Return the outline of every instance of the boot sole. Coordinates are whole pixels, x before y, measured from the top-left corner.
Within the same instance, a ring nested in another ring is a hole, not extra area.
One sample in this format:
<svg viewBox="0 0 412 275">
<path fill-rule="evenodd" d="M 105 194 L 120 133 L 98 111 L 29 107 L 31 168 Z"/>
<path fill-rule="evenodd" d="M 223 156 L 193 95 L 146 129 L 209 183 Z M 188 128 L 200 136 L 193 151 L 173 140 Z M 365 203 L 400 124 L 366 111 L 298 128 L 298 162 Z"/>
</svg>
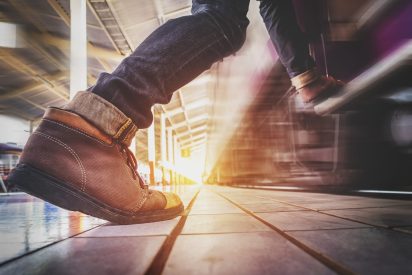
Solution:
<svg viewBox="0 0 412 275">
<path fill-rule="evenodd" d="M 117 209 L 99 201 L 91 196 L 78 190 L 70 185 L 55 178 L 40 170 L 25 164 L 19 164 L 13 171 L 9 177 L 8 180 L 26 192 L 32 195 L 62 208 L 72 211 L 77 211 L 118 224 L 132 224 L 153 222 L 172 219 L 180 215 L 184 210 L 183 203 L 177 206 L 172 208 L 162 210 L 144 211 L 134 214 Z"/>
</svg>

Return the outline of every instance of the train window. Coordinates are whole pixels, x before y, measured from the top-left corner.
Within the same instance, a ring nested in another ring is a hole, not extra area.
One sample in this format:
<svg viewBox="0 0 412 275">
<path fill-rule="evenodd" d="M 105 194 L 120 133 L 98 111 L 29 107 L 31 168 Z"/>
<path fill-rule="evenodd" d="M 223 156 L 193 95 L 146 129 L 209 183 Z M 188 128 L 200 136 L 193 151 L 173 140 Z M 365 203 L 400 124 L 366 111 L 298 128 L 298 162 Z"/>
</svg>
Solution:
<svg viewBox="0 0 412 275">
<path fill-rule="evenodd" d="M 412 111 L 410 110 L 398 110 L 393 114 L 391 122 L 391 131 L 392 137 L 396 144 L 400 146 L 412 146 Z"/>
</svg>

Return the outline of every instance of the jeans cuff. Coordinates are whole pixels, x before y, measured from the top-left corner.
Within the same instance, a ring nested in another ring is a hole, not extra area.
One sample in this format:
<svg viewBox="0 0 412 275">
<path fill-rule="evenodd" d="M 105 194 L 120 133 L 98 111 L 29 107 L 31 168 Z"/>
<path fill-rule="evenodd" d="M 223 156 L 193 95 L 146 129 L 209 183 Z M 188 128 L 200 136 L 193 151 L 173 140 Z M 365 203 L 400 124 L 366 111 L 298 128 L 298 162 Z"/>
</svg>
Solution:
<svg viewBox="0 0 412 275">
<path fill-rule="evenodd" d="M 319 79 L 321 75 L 320 74 L 316 68 L 314 68 L 307 71 L 292 78 L 291 77 L 292 86 L 294 86 L 296 90 L 298 90 L 305 87 Z"/>
<path fill-rule="evenodd" d="M 137 127 L 130 118 L 129 118 L 115 106 L 101 97 L 93 93 L 82 91 L 76 94 L 75 96 L 63 109 L 73 112 L 81 116 L 88 121 L 115 140 L 120 142 L 129 146 L 137 131 Z"/>
</svg>

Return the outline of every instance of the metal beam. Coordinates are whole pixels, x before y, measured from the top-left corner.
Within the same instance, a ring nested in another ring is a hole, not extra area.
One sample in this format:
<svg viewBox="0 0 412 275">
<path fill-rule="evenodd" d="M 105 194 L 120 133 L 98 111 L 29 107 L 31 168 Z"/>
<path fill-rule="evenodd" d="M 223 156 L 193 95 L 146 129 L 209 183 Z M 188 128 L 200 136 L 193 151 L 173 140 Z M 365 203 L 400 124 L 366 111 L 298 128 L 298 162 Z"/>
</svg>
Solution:
<svg viewBox="0 0 412 275">
<path fill-rule="evenodd" d="M 197 135 L 195 136 L 191 139 L 186 140 L 181 143 L 183 145 L 193 144 L 194 142 L 202 139 L 206 139 L 207 135 L 207 133 L 202 133 L 204 134 Z"/>
<path fill-rule="evenodd" d="M 155 10 L 156 10 L 157 18 L 160 26 L 161 25 L 165 23 L 164 11 L 163 10 L 162 4 L 160 0 L 154 0 Z"/>
<path fill-rule="evenodd" d="M 2 100 L 15 97 L 26 92 L 28 92 L 42 87 L 46 84 L 44 82 L 40 82 L 36 81 L 20 88 L 11 91 L 0 95 L 0 100 Z M 51 75 L 47 76 L 47 79 L 52 82 L 61 80 L 63 78 L 67 77 L 68 73 L 67 71 L 63 71 L 65 72 L 61 72 Z"/>
<path fill-rule="evenodd" d="M 191 132 L 192 134 L 198 132 L 207 130 L 208 126 L 206 125 L 201 125 L 201 126 L 194 128 L 191 129 Z M 190 135 L 189 134 L 188 132 L 183 132 L 185 133 L 181 133 L 176 135 L 178 138 L 182 138 Z"/>
<path fill-rule="evenodd" d="M 119 62 L 124 58 L 123 56 L 113 51 L 111 51 L 107 49 L 92 45 L 92 44 L 88 43 L 88 54 L 96 58 L 101 58 L 108 59 Z M 33 34 L 33 37 L 35 37 L 45 43 L 56 47 L 62 50 L 68 50 L 70 47 L 70 40 L 45 33 L 41 34 Z"/>
<path fill-rule="evenodd" d="M 182 145 L 181 148 L 181 149 L 185 149 L 190 148 L 194 146 L 198 146 L 197 145 L 206 143 L 206 140 L 208 139 L 205 138 L 203 139 L 196 140 L 196 141 L 189 144 Z"/>
<path fill-rule="evenodd" d="M 207 132 L 197 132 L 197 133 L 192 135 L 190 138 L 186 138 L 182 140 L 181 141 L 182 144 L 184 144 L 188 142 L 189 141 L 197 139 L 200 136 L 206 136 L 207 134 Z"/>
<path fill-rule="evenodd" d="M 189 123 L 195 123 L 201 121 L 210 119 L 208 114 L 202 114 L 191 118 L 189 121 Z M 177 123 L 170 126 L 174 129 L 180 128 L 184 126 L 186 126 L 186 121 L 182 121 L 184 122 Z"/>
<path fill-rule="evenodd" d="M 64 22 L 67 26 L 70 26 L 70 17 L 66 11 L 60 4 L 57 0 L 48 0 L 49 5 L 51 6 L 58 15 Z"/>
<path fill-rule="evenodd" d="M 39 109 L 42 109 L 40 110 L 46 111 L 47 108 L 30 100 L 26 98 L 22 97 L 24 96 L 19 96 L 19 98 L 28 103 Z"/>
<path fill-rule="evenodd" d="M 69 14 L 63 8 L 58 2 L 57 0 L 48 0 L 48 2 L 55 11 L 63 21 L 66 25 L 67 27 L 71 28 L 71 22 Z M 106 62 L 100 59 L 101 58 L 106 58 L 102 56 L 94 56 L 104 69 L 106 71 L 110 71 L 113 69 Z M 100 52 L 98 49 L 89 42 L 87 40 L 87 52 L 93 56 L 96 52 Z M 54 42 L 60 44 L 65 44 L 64 47 L 60 47 L 56 45 L 53 45 L 59 48 L 63 48 L 68 49 L 70 48 L 70 41 L 67 40 L 63 42 L 54 40 Z M 54 38 L 47 34 L 43 33 L 41 36 L 45 38 L 41 40 L 48 41 L 53 40 L 53 39 Z M 102 51 L 107 51 L 112 54 L 114 53 L 105 49 Z M 56 39 L 60 39 L 62 38 L 58 38 Z"/>
<path fill-rule="evenodd" d="M 56 83 L 46 75 L 40 75 L 34 70 L 26 64 L 22 62 L 17 58 L 13 56 L 11 52 L 0 49 L 0 54 L 2 54 L 2 61 L 21 73 L 25 74 L 33 78 L 37 82 L 45 84 L 44 86 L 49 90 L 62 99 L 67 100 L 68 98 L 68 94 L 66 90 L 61 88 L 58 83 Z"/>
<path fill-rule="evenodd" d="M 119 54 L 124 55 L 128 55 L 133 51 L 132 48 L 128 42 L 111 10 L 109 3 L 104 0 L 88 0 L 88 5 L 93 14 L 99 23 L 99 24 L 106 34 L 108 38 L 111 42 L 113 46 Z M 108 21 L 110 22 L 115 21 L 118 28 L 108 28 Z M 108 18 L 101 18 L 101 14 L 109 15 L 111 17 L 109 21 Z M 121 41 L 118 38 L 114 39 L 114 35 L 121 37 Z M 102 5 L 107 7 L 101 10 Z M 97 4 L 101 8 L 97 9 Z"/>
<path fill-rule="evenodd" d="M 210 104 L 210 100 L 206 98 L 205 98 L 201 100 L 197 100 L 193 102 L 189 103 L 184 106 L 184 108 L 181 107 L 175 108 L 172 109 L 167 111 L 169 116 L 172 117 L 185 111 L 187 112 L 188 111 L 193 110 L 199 108 L 208 106 Z"/>
<path fill-rule="evenodd" d="M 35 26 L 38 30 L 42 32 L 46 32 L 47 28 L 45 26 L 38 17 L 38 14 L 31 9 L 29 5 L 26 4 L 26 1 L 14 0 L 9 0 L 8 2 L 15 8 L 23 19 L 29 22 Z"/>
</svg>

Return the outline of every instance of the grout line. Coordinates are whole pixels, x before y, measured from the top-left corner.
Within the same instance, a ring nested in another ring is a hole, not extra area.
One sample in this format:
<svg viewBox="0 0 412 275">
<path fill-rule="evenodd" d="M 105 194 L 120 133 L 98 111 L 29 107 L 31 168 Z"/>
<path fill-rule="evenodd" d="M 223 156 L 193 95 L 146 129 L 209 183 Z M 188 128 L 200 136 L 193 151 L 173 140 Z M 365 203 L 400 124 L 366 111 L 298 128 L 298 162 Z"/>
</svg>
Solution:
<svg viewBox="0 0 412 275">
<path fill-rule="evenodd" d="M 297 207 L 307 210 L 312 211 L 317 213 L 326 215 L 341 219 L 346 220 L 353 222 L 355 222 L 366 225 L 374 227 L 377 227 L 386 229 L 390 229 L 389 227 L 361 221 L 349 218 L 339 216 L 329 213 L 323 211 L 330 211 L 328 210 L 320 210 L 307 207 L 298 205 L 293 203 L 283 201 L 271 198 L 268 199 L 281 203 Z"/>
<path fill-rule="evenodd" d="M 161 234 L 143 235 L 125 235 L 119 236 L 121 235 L 105 236 L 92 236 L 80 237 L 76 236 L 75 239 L 96 239 L 113 238 L 136 238 L 153 237 L 165 237 L 169 235 L 165 233 L 166 234 Z"/>
<path fill-rule="evenodd" d="M 144 274 L 147 275 L 157 275 L 162 273 L 169 257 L 175 242 L 178 237 L 182 231 L 188 216 L 195 201 L 197 197 L 201 190 L 197 191 L 187 207 L 184 213 L 181 217 L 179 221 L 172 231 L 166 238 L 164 242 L 148 268 Z"/>
<path fill-rule="evenodd" d="M 333 228 L 315 229 L 298 229 L 284 230 L 284 232 L 308 232 L 319 231 L 333 231 L 344 230 L 361 229 L 371 229 L 371 227 L 369 226 L 361 226 L 359 227 L 349 227 Z"/>
<path fill-rule="evenodd" d="M 262 223 L 269 227 L 276 232 L 296 246 L 304 251 L 331 269 L 339 274 L 356 274 L 343 265 L 340 264 L 323 254 L 311 248 L 298 240 L 291 235 L 283 231 L 260 217 L 256 215 L 251 211 L 243 207 L 227 197 L 221 194 L 216 191 L 212 191 L 214 192 L 227 200 L 244 211 L 245 212 Z"/>
<path fill-rule="evenodd" d="M 222 235 L 239 234 L 247 234 L 266 233 L 271 231 L 265 230 L 258 230 L 256 231 L 240 231 L 232 232 L 234 231 L 228 232 L 214 232 L 196 233 L 184 233 L 180 235 L 182 236 L 196 236 L 213 235 Z"/>
<path fill-rule="evenodd" d="M 73 238 L 73 240 L 77 236 L 94 229 L 105 225 L 109 222 L 107 222 L 102 224 L 94 226 L 88 229 L 83 231 L 58 240 L 47 243 L 43 246 L 33 250 L 26 252 L 23 254 L 12 258 L 0 263 L 0 268 L 7 264 L 18 260 L 22 258 L 30 255 L 47 248 L 57 244 L 61 242 L 66 241 Z"/>
<path fill-rule="evenodd" d="M 239 212 L 235 213 L 193 213 L 189 215 L 191 216 L 211 216 L 228 215 L 246 215 L 242 212 Z"/>
</svg>

